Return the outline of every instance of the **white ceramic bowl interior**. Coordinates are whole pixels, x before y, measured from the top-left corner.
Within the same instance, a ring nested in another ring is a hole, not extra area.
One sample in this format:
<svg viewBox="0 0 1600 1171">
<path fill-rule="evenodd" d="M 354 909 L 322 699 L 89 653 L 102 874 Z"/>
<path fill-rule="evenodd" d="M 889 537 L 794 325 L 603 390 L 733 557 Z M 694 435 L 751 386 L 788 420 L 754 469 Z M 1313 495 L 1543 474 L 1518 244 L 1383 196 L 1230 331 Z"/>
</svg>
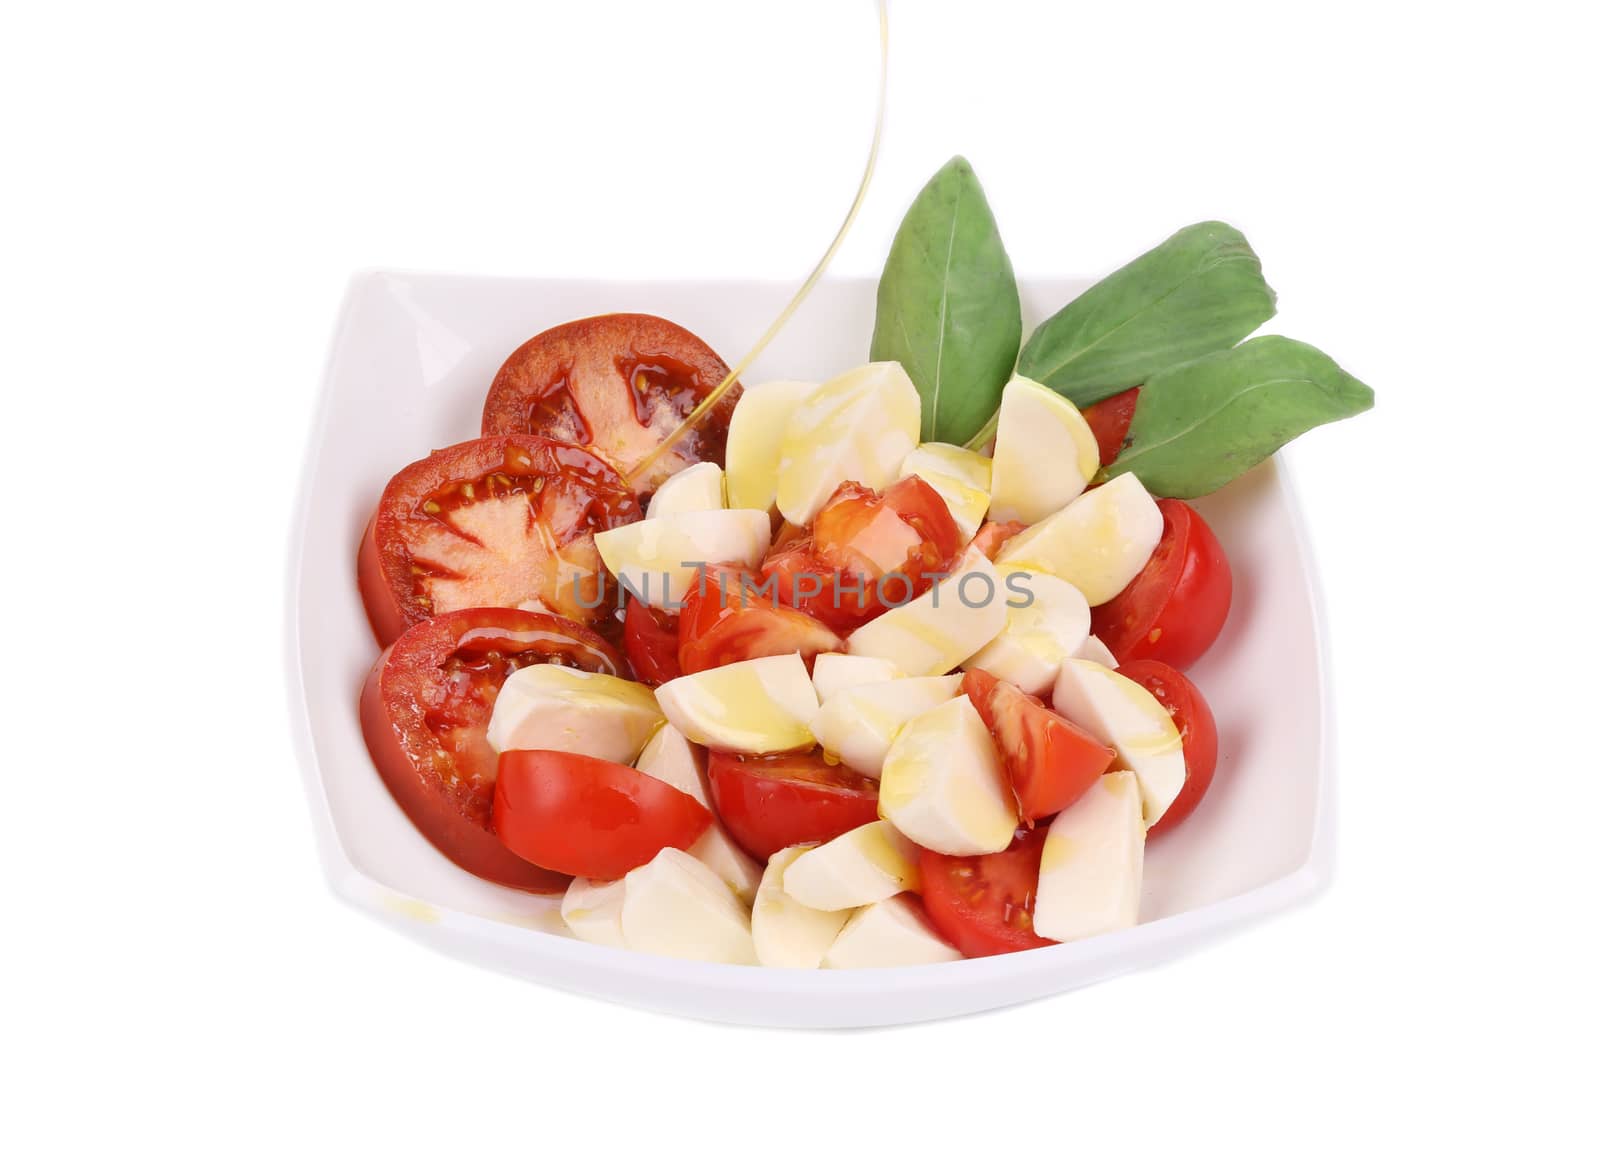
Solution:
<svg viewBox="0 0 1600 1171">
<path fill-rule="evenodd" d="M 1328 880 L 1331 853 L 1329 742 L 1315 583 L 1297 509 L 1280 463 L 1273 461 L 1198 504 L 1228 552 L 1236 576 L 1232 615 L 1220 641 L 1191 674 L 1213 704 L 1222 755 L 1212 791 L 1190 820 L 1147 853 L 1141 923 L 1130 931 L 1014 955 L 915 968 L 798 972 L 677 961 L 589 945 L 564 935 L 555 900 L 502 889 L 458 870 L 433 849 L 400 812 L 368 760 L 355 710 L 360 685 L 378 653 L 356 590 L 353 561 L 363 527 L 388 477 L 425 452 L 477 435 L 483 396 L 499 364 L 521 341 L 558 322 L 613 310 L 651 312 L 682 322 L 731 361 L 765 328 L 791 292 L 791 286 L 759 282 L 605 282 L 372 273 L 355 277 L 348 292 L 305 465 L 290 563 L 290 698 L 323 864 L 339 896 L 440 950 L 544 983 L 609 999 L 712 1019 L 792 1026 L 880 1025 L 958 1015 L 1060 992 L 1171 957 L 1203 940 L 1313 896 Z M 867 359 L 876 282 L 841 278 L 823 283 L 745 379 L 823 378 Z M 1047 315 L 1084 287 L 1080 281 L 1026 281 L 1022 299 L 1029 324 Z"/>
</svg>

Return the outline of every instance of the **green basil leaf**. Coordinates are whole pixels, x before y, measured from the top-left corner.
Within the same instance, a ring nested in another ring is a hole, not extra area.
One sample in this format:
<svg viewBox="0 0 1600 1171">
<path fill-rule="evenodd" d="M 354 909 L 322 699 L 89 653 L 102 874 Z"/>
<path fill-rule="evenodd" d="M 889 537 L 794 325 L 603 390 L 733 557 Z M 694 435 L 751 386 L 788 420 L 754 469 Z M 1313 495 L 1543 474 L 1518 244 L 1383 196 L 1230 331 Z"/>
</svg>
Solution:
<svg viewBox="0 0 1600 1171">
<path fill-rule="evenodd" d="M 1013 270 L 982 189 L 969 163 L 958 155 L 937 172 L 917 196 L 894 237 L 878 288 L 876 322 L 870 350 L 871 360 L 899 360 L 922 396 L 922 440 L 963 444 L 997 410 L 1003 386 L 1012 373 L 1021 339 L 1020 301 Z"/>
<path fill-rule="evenodd" d="M 1233 346 L 1275 314 L 1275 293 L 1263 280 L 1259 261 L 1242 234 L 1225 223 L 1207 222 L 1188 226 L 1085 291 L 1035 330 L 1020 354 L 1017 372 L 1051 387 L 1082 407 L 1143 383 L 1164 369 Z"/>
<path fill-rule="evenodd" d="M 1290 440 L 1315 426 L 1361 413 L 1374 405 L 1373 391 L 1312 346 L 1280 336 L 1265 336 L 1150 377 L 1139 395 L 1126 446 L 1104 475 L 1134 472 L 1154 495 L 1187 499 L 1213 492 L 1265 459 Z"/>
</svg>

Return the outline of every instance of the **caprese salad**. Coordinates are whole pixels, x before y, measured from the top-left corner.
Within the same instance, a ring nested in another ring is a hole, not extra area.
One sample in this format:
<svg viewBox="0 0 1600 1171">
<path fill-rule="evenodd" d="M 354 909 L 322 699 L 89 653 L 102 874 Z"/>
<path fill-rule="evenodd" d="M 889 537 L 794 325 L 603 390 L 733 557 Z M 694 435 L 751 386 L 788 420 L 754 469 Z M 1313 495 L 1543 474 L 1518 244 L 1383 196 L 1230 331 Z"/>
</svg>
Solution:
<svg viewBox="0 0 1600 1171">
<path fill-rule="evenodd" d="M 1217 724 L 1185 671 L 1215 642 L 1229 614 L 1233 576 L 1216 535 L 1184 498 L 1214 490 L 1308 427 L 1370 406 L 1370 391 L 1308 346 L 1267 337 L 1236 345 L 1271 313 L 1272 296 L 1244 239 L 1219 223 L 1187 229 L 1068 304 L 1022 344 L 1015 283 L 970 167 L 958 159 L 935 176 L 906 217 L 884 270 L 871 360 L 824 380 L 741 384 L 702 339 L 661 317 L 623 312 L 556 325 L 517 348 L 488 387 L 481 436 L 440 449 L 400 471 L 385 488 L 359 550 L 357 581 L 382 652 L 360 696 L 360 722 L 380 777 L 419 831 L 455 864 L 486 880 L 561 900 L 561 917 L 578 940 L 681 958 L 804 969 L 934 963 L 1069 942 L 1137 923 L 1144 851 L 1205 799 L 1218 764 Z"/>
</svg>

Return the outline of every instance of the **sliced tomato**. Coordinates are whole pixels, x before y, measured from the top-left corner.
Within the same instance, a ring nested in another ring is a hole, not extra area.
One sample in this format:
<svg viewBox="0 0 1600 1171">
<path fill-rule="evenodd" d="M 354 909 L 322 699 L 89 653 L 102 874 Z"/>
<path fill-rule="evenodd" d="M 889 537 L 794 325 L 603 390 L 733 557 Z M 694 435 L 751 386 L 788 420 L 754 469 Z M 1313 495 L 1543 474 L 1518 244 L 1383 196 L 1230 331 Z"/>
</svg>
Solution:
<svg viewBox="0 0 1600 1171">
<path fill-rule="evenodd" d="M 727 831 L 746 852 L 763 861 L 782 848 L 808 842 L 822 843 L 877 819 L 878 783 L 840 764 L 829 764 L 818 749 L 807 752 L 760 756 L 748 756 L 714 751 L 709 754 L 708 779 L 712 800 Z"/>
<path fill-rule="evenodd" d="M 999 550 L 1011 537 L 1024 530 L 1027 526 L 1018 521 L 998 522 L 989 520 L 980 527 L 971 545 L 993 562 Z"/>
<path fill-rule="evenodd" d="M 1216 640 L 1226 620 L 1232 597 L 1232 571 L 1213 531 L 1193 508 L 1179 500 L 1162 500 L 1158 503 L 1164 519 L 1163 536 L 1143 569 L 1123 591 L 1093 611 L 1093 630 L 1117 659 L 1156 659 L 1182 670 L 1192 665 Z"/>
<path fill-rule="evenodd" d="M 997 746 L 1008 781 L 1018 801 L 1019 813 L 1029 824 L 1063 810 L 1081 797 L 1108 768 L 1114 759 L 1114 751 L 1098 742 L 1093 736 L 1014 685 L 980 669 L 969 667 L 963 675 L 963 690 L 978 711 Z"/>
<path fill-rule="evenodd" d="M 923 849 L 918 856 L 924 906 L 931 921 L 943 936 L 967 957 L 982 957 L 1046 946 L 1054 942 L 1036 935 L 1032 926 L 1046 826 L 1019 828 L 1011 845 L 1002 853 L 971 857 L 951 857 Z"/>
<path fill-rule="evenodd" d="M 1123 448 L 1133 420 L 1141 387 L 1135 387 L 1102 400 L 1084 409 L 1082 413 L 1098 443 L 1100 464 L 1105 467 L 1113 463 Z"/>
<path fill-rule="evenodd" d="M 886 609 L 876 599 L 870 586 L 858 580 L 851 580 L 816 557 L 809 536 L 770 553 L 760 569 L 763 582 L 770 581 L 779 602 L 821 621 L 836 633 L 846 634 Z"/>
<path fill-rule="evenodd" d="M 649 314 L 615 313 L 568 322 L 537 335 L 515 350 L 500 368 L 486 397 L 482 426 L 484 435 L 533 433 L 591 449 L 626 474 L 640 494 L 648 493 L 674 472 L 699 461 L 724 462 L 727 428 L 741 389 L 736 382 L 697 426 L 647 468 L 636 468 L 728 374 L 729 368 L 705 342 L 679 325 Z"/>
<path fill-rule="evenodd" d="M 547 750 L 519 750 L 502 753 L 493 798 L 492 821 L 494 832 L 511 852 L 535 865 L 564 874 L 599 880 L 613 880 L 650 861 L 663 848 L 687 849 L 711 826 L 711 813 L 695 799 L 665 781 L 626 766 L 580 754 Z"/>
<path fill-rule="evenodd" d="M 529 605 L 595 626 L 612 616 L 608 581 L 592 533 L 642 519 L 637 499 L 609 465 L 583 449 L 533 436 L 506 435 L 472 440 L 436 451 L 402 470 L 386 486 L 358 554 L 358 581 L 369 619 L 381 644 L 392 642 L 404 629 L 428 617 L 466 608 Z"/>
<path fill-rule="evenodd" d="M 628 600 L 624 622 L 623 645 L 634 674 L 638 680 L 654 687 L 678 677 L 682 672 L 679 666 L 679 615 L 653 608 L 630 596 Z"/>
<path fill-rule="evenodd" d="M 359 705 L 361 727 L 374 765 L 398 804 L 426 838 L 455 864 L 484 879 L 527 891 L 560 891 L 567 881 L 512 854 L 489 827 L 498 758 L 485 735 L 500 686 L 512 671 L 535 663 L 552 662 L 594 672 L 626 677 L 627 669 L 623 656 L 587 627 L 554 616 L 513 609 L 489 608 L 455 611 L 410 627 L 381 655 L 365 682 Z"/>
<path fill-rule="evenodd" d="M 824 622 L 778 602 L 772 580 L 759 581 L 753 572 L 736 565 L 710 565 L 699 571 L 684 601 L 680 617 L 679 667 L 686 674 L 748 659 L 801 652 L 808 664 L 821 652 L 842 650 L 843 642 Z"/>
<path fill-rule="evenodd" d="M 1171 716 L 1182 738 L 1187 775 L 1182 790 L 1158 822 L 1148 830 L 1147 838 L 1153 839 L 1171 832 L 1188 817 L 1206 794 L 1214 777 L 1218 755 L 1218 734 L 1214 715 L 1202 694 L 1186 676 L 1167 663 L 1151 660 L 1124 662 L 1118 668 L 1120 673 L 1138 683 L 1160 701 Z"/>
</svg>

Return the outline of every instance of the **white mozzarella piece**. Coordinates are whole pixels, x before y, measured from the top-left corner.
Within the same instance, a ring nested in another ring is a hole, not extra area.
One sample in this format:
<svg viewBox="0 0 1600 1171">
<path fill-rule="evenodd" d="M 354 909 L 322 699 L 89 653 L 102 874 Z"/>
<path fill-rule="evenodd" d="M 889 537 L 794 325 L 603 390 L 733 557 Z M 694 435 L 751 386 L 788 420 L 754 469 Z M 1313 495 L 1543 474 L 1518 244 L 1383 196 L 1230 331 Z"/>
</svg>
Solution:
<svg viewBox="0 0 1600 1171">
<path fill-rule="evenodd" d="M 669 723 L 663 723 L 645 746 L 634 766 L 639 771 L 661 779 L 710 809 L 703 751 Z M 753 899 L 762 875 L 761 867 L 735 844 L 714 815 L 713 823 L 687 851 L 711 868 L 747 905 Z"/>
<path fill-rule="evenodd" d="M 1043 847 L 1033 926 L 1039 936 L 1063 942 L 1133 926 L 1138 922 L 1145 839 L 1139 785 L 1131 771 L 1109 772 L 1052 822 Z"/>
<path fill-rule="evenodd" d="M 1069 657 L 1093 662 L 1114 670 L 1119 666 L 1118 662 L 1108 647 L 1100 638 L 1091 634 L 1083 642 Z"/>
<path fill-rule="evenodd" d="M 680 677 L 659 686 L 654 695 L 667 720 L 690 741 L 715 749 L 751 753 L 771 753 L 809 747 L 815 742 L 809 726 L 819 710 L 816 696 L 799 653 L 747 660 Z"/>
<path fill-rule="evenodd" d="M 1098 663 L 1071 658 L 1063 664 L 1052 698 L 1057 711 L 1115 750 L 1117 765 L 1135 773 L 1141 793 L 1146 824 L 1154 826 L 1181 791 L 1187 774 L 1181 735 L 1165 706 L 1139 684 Z"/>
<path fill-rule="evenodd" d="M 794 409 L 817 388 L 817 383 L 798 381 L 770 381 L 745 388 L 735 408 L 729 427 L 725 454 L 727 503 L 730 508 L 770 510 L 776 501 L 779 464 L 784 433 Z"/>
<path fill-rule="evenodd" d="M 969 546 L 951 569 L 950 575 L 924 594 L 868 622 L 849 636 L 846 646 L 849 653 L 888 659 L 910 676 L 944 675 L 979 650 L 1004 629 L 1007 617 L 1007 593 L 994 567 L 982 553 Z"/>
<path fill-rule="evenodd" d="M 908 721 L 959 694 L 962 681 L 959 675 L 926 677 L 903 678 L 851 687 L 823 703 L 810 726 L 814 736 L 823 749 L 862 775 L 878 778 L 892 741 Z"/>
<path fill-rule="evenodd" d="M 855 481 L 879 492 L 893 483 L 907 454 L 916 446 L 921 426 L 921 403 L 915 387 L 899 362 L 874 362 L 852 369 L 822 384 L 793 410 L 786 425 L 780 449 L 776 503 L 785 518 L 795 524 L 808 524 L 842 482 Z"/>
<path fill-rule="evenodd" d="M 1051 574 L 1073 583 L 1083 593 L 1090 606 L 1098 606 L 1120 593 L 1144 566 L 1161 538 L 1164 521 L 1156 503 L 1133 473 L 1125 473 L 1075 499 L 1058 512 L 1010 538 L 1002 547 L 996 560 Z"/>
<path fill-rule="evenodd" d="M 1099 468 L 1098 442 L 1080 412 L 1067 398 L 1030 379 L 1015 375 L 1003 389 L 995 441 L 989 515 L 995 521 L 1034 524 L 1053 514 L 1080 495 Z"/>
<path fill-rule="evenodd" d="M 517 749 L 542 749 L 581 753 L 617 763 L 630 764 L 664 717 L 649 686 L 554 664 L 534 664 L 511 673 L 501 686 L 486 732 L 489 744 L 497 753 Z"/>
<path fill-rule="evenodd" d="M 686 597 L 700 564 L 731 563 L 750 568 L 758 566 L 767 553 L 771 537 L 771 518 L 763 511 L 730 509 L 675 513 L 658 516 L 594 534 L 595 543 L 608 570 L 623 583 L 626 589 L 645 603 L 663 609 L 675 607 Z"/>
<path fill-rule="evenodd" d="M 665 848 L 652 861 L 629 872 L 622 881 L 624 889 L 621 917 L 623 938 L 628 949 L 677 958 L 739 964 L 756 964 L 749 910 L 708 866 L 679 849 Z"/>
<path fill-rule="evenodd" d="M 621 915 L 624 889 L 622 881 L 598 882 L 579 877 L 574 879 L 563 896 L 559 914 L 574 937 L 589 943 L 620 948 L 625 947 L 621 923 Z"/>
<path fill-rule="evenodd" d="M 958 856 L 998 853 L 1009 847 L 1018 822 L 1013 802 L 992 737 L 967 696 L 960 695 L 909 721 L 895 739 L 884 762 L 879 792 L 879 813 L 907 838 L 935 852 Z"/>
<path fill-rule="evenodd" d="M 669 477 L 656 489 L 647 507 L 646 518 L 652 518 L 675 514 L 721 510 L 725 508 L 724 479 L 722 469 L 713 462 L 701 462 L 683 468 Z"/>
<path fill-rule="evenodd" d="M 831 652 L 817 655 L 812 668 L 812 681 L 820 701 L 825 703 L 835 695 L 849 688 L 867 683 L 883 682 L 902 677 L 903 673 L 895 664 L 887 660 L 865 656 Z"/>
<path fill-rule="evenodd" d="M 1088 603 L 1078 588 L 1059 578 L 1000 563 L 995 569 L 1007 586 L 1009 604 L 1005 629 L 966 663 L 1012 683 L 1030 694 L 1042 694 L 1052 687 L 1062 664 L 1089 636 L 1091 618 Z"/>
<path fill-rule="evenodd" d="M 963 958 L 961 953 L 946 942 L 933 927 L 914 895 L 904 894 L 860 908 L 852 914 L 824 958 L 823 967 L 837 969 L 902 966 L 953 961 Z"/>
<path fill-rule="evenodd" d="M 880 820 L 852 830 L 810 850 L 790 864 L 783 879 L 785 892 L 800 904 L 821 911 L 841 911 L 874 903 L 907 891 L 920 890 L 917 847 L 886 821 Z"/>
<path fill-rule="evenodd" d="M 902 464 L 899 475 L 901 479 L 916 475 L 933 487 L 945 501 L 958 528 L 963 542 L 970 541 L 981 526 L 990 507 L 991 460 L 986 456 L 955 445 L 935 442 L 921 444 L 910 453 Z"/>
<path fill-rule="evenodd" d="M 770 858 L 755 899 L 751 922 L 755 953 L 763 966 L 809 969 L 818 968 L 849 916 L 845 911 L 818 910 L 804 905 L 785 892 L 785 877 L 796 861 L 803 859 L 811 847 L 800 845 L 779 850 Z"/>
</svg>

